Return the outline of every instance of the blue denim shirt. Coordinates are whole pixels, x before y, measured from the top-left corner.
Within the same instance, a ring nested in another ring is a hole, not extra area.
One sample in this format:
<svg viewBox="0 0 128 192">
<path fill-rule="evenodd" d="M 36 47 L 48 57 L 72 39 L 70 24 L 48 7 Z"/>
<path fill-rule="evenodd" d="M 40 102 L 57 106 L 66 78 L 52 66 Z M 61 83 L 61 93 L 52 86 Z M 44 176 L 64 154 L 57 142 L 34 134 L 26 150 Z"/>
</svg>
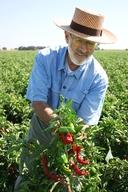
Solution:
<svg viewBox="0 0 128 192">
<path fill-rule="evenodd" d="M 83 65 L 82 65 L 76 70 L 69 73 L 66 66 L 65 57 L 67 51 L 67 47 L 58 47 L 54 48 L 46 48 L 40 51 L 35 58 L 35 61 L 30 78 L 26 96 L 27 100 L 28 98 L 31 102 L 34 101 L 42 101 L 49 104 L 52 109 L 56 109 L 59 105 L 60 95 L 63 95 L 65 99 L 73 99 L 73 107 L 77 113 L 78 117 L 82 117 L 86 124 L 90 125 L 94 125 L 98 123 L 100 117 L 107 88 L 108 84 L 108 79 L 106 74 L 103 68 L 92 55 L 89 60 Z"/>
</svg>

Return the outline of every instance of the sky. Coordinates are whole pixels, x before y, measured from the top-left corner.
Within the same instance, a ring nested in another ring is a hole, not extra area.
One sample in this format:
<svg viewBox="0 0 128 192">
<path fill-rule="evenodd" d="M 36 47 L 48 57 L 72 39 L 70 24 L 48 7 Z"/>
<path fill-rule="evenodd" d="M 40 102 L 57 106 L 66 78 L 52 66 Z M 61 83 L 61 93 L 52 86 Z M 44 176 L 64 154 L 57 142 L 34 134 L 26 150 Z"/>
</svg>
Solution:
<svg viewBox="0 0 128 192">
<path fill-rule="evenodd" d="M 105 15 L 104 28 L 105 28 L 111 31 L 117 36 L 118 40 L 116 44 L 110 45 L 101 45 L 102 48 L 119 49 L 123 49 L 128 48 L 128 0 L 0 0 L 0 48 L 5 47 L 10 48 L 17 48 L 21 46 L 52 46 L 56 45 L 65 44 L 64 31 L 56 26 L 54 22 L 55 19 L 64 20 L 71 21 L 76 7 L 84 9 L 91 9 L 99 12 Z"/>
</svg>

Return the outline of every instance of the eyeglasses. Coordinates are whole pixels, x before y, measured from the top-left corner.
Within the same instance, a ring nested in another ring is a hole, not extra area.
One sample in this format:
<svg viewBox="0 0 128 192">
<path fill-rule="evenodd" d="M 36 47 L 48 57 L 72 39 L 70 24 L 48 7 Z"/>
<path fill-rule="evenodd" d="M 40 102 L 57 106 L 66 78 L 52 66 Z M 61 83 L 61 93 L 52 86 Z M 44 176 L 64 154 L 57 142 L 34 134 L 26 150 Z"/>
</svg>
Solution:
<svg viewBox="0 0 128 192">
<path fill-rule="evenodd" d="M 88 47 L 92 49 L 93 48 L 95 48 L 96 44 L 96 43 L 91 41 L 85 40 L 76 36 L 72 34 L 70 34 L 71 39 L 73 40 L 75 44 L 79 45 L 83 45 Z"/>
</svg>

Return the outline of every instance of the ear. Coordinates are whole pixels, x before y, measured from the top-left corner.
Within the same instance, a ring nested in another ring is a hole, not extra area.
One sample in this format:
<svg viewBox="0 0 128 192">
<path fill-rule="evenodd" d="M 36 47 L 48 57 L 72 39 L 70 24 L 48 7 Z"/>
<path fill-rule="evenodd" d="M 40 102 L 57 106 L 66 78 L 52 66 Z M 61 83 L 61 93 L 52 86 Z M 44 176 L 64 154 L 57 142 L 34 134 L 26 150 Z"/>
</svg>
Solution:
<svg viewBox="0 0 128 192">
<path fill-rule="evenodd" d="M 69 37 L 70 33 L 66 31 L 65 32 L 65 38 L 67 45 L 69 41 Z"/>
</svg>

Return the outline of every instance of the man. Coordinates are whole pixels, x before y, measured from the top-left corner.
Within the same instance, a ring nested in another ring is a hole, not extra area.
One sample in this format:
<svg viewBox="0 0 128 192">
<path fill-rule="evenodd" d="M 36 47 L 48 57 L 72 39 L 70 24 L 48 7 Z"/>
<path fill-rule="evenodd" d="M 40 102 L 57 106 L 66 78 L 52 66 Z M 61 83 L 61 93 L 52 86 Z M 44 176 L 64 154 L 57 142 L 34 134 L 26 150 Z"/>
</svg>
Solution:
<svg viewBox="0 0 128 192">
<path fill-rule="evenodd" d="M 65 31 L 65 39 L 67 43 L 67 47 L 48 48 L 44 49 L 37 54 L 31 75 L 27 91 L 26 98 L 31 101 L 32 107 L 34 111 L 34 114 L 32 118 L 31 125 L 27 139 L 28 142 L 34 138 L 37 139 L 42 146 L 47 146 L 52 136 L 51 134 L 46 133 L 42 135 L 42 130 L 46 128 L 50 120 L 56 116 L 53 115 L 54 109 L 58 108 L 60 101 L 61 94 L 66 100 L 71 99 L 73 102 L 73 107 L 79 117 L 83 119 L 83 120 L 87 126 L 96 125 L 99 121 L 108 84 L 108 78 L 103 68 L 98 62 L 92 55 L 96 47 L 97 43 L 113 43 L 116 41 L 116 37 L 112 33 L 107 30 L 103 29 L 103 25 L 104 17 L 100 14 L 76 8 L 73 18 L 70 25 L 65 25 L 55 24 L 61 28 Z M 30 166 L 27 157 L 24 160 L 28 167 Z M 20 180 L 16 184 L 16 189 L 18 189 L 18 184 Z"/>
<path fill-rule="evenodd" d="M 100 117 L 101 112 L 106 91 L 108 84 L 108 80 L 107 76 L 105 72 L 101 66 L 95 59 L 92 55 L 93 52 L 97 43 L 111 43 L 115 42 L 116 38 L 112 33 L 107 30 L 103 29 L 103 26 L 102 26 L 104 18 L 102 15 L 81 10 L 76 8 L 73 18 L 70 25 L 57 25 L 65 31 L 65 37 L 68 47 L 60 47 L 54 50 L 49 48 L 43 50 L 37 55 L 31 76 L 27 92 L 27 98 L 32 102 L 32 106 L 37 116 L 45 123 L 49 122 L 51 118 L 53 113 L 53 109 L 57 108 L 59 104 L 59 98 L 61 94 L 67 99 L 73 99 L 74 108 L 79 116 L 84 120 L 86 124 L 91 125 L 97 124 Z"/>
</svg>

